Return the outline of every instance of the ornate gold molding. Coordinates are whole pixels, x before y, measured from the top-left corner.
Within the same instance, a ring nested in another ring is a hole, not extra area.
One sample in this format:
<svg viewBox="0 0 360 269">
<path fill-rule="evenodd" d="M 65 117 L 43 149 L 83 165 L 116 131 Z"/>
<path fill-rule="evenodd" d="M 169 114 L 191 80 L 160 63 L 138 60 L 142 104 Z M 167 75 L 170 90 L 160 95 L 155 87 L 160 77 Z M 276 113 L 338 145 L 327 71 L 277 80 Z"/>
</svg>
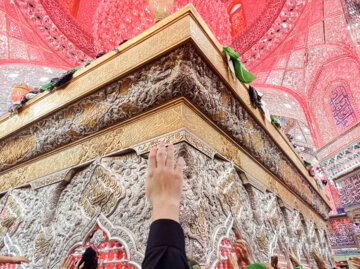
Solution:
<svg viewBox="0 0 360 269">
<path fill-rule="evenodd" d="M 170 143 L 184 141 L 197 147 L 207 155 L 212 156 L 215 151 L 232 161 L 253 178 L 255 178 L 293 207 L 299 209 L 303 214 L 317 222 L 320 227 L 324 227 L 325 223 L 322 218 L 283 183 L 246 152 L 220 129 L 199 112 L 184 98 L 179 98 L 139 116 L 133 118 L 102 131 L 27 162 L 14 167 L 0 174 L 0 191 L 4 191 L 10 188 L 25 184 L 45 176 L 92 160 L 98 156 L 103 156 L 132 147 L 140 153 L 145 153 L 163 136 L 167 136 Z"/>
<path fill-rule="evenodd" d="M 14 163 L 32 149 L 35 148 L 36 144 L 36 139 L 35 135 L 30 135 L 32 136 L 23 136 L 9 141 L 1 148 L 0 149 L 0 166 L 1 166 L 5 163 L 11 164 Z"/>
</svg>

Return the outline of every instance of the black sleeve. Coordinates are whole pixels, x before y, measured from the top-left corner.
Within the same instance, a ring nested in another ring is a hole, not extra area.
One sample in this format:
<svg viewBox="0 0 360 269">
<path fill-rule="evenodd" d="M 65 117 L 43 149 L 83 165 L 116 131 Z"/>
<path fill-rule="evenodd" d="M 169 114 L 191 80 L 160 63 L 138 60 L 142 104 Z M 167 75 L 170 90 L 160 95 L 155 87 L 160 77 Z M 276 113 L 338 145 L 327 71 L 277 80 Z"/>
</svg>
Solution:
<svg viewBox="0 0 360 269">
<path fill-rule="evenodd" d="M 189 268 L 187 263 L 185 249 L 185 240 L 183 231 L 179 223 L 175 221 L 168 219 L 162 219 L 154 221 L 151 225 L 150 229 L 148 241 L 146 249 L 145 256 L 142 266 L 143 269 L 159 269 L 163 268 L 170 269 L 178 269 Z"/>
</svg>

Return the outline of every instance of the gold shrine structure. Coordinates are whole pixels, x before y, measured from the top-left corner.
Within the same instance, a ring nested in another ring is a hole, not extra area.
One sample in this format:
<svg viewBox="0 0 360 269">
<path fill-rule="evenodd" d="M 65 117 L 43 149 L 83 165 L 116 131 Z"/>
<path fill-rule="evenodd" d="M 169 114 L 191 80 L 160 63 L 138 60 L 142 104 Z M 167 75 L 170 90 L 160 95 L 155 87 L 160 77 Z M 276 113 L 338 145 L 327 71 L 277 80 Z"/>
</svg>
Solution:
<svg viewBox="0 0 360 269">
<path fill-rule="evenodd" d="M 141 269 L 150 222 L 150 205 L 146 202 L 144 187 L 149 149 L 162 140 L 174 144 L 177 154 L 185 157 L 184 189 L 180 220 L 185 232 L 187 255 L 204 267 L 219 268 L 226 259 L 235 237 L 232 231 L 233 226 L 248 243 L 257 262 L 269 262 L 272 255 L 278 255 L 281 267 L 286 265 L 290 245 L 298 253 L 303 264 L 315 264 L 310 253 L 315 247 L 329 266 L 333 263 L 328 237 L 327 221 L 330 204 L 321 186 L 309 175 L 302 161 L 279 129 L 266 120 L 261 112 L 251 105 L 247 86 L 234 78 L 221 46 L 193 7 L 189 5 L 75 73 L 70 83 L 53 91 L 40 94 L 26 103 L 18 114 L 1 116 L 0 124 L 0 254 L 25 255 L 32 263 L 21 268 L 56 268 L 63 257 L 71 253 L 76 254 L 89 244 L 102 251 L 121 251 L 122 255 L 99 261 L 103 264 L 116 263 L 128 264 Z M 117 242 L 108 245 L 101 249 L 103 242 Z"/>
</svg>

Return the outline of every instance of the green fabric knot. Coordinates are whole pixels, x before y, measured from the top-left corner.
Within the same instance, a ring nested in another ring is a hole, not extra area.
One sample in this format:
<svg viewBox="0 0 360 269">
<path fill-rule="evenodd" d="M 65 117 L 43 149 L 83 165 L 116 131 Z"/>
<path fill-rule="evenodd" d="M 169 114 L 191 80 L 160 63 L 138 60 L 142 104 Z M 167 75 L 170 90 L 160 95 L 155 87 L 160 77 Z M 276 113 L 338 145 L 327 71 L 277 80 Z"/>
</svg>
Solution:
<svg viewBox="0 0 360 269">
<path fill-rule="evenodd" d="M 239 53 L 238 53 L 233 49 L 229 47 L 223 46 L 223 52 L 227 53 L 231 59 L 233 63 L 235 71 L 236 77 L 242 82 L 247 84 L 251 82 L 255 79 L 256 79 L 256 76 L 249 72 L 241 62 L 239 59 Z"/>
<path fill-rule="evenodd" d="M 253 263 L 255 264 L 251 264 L 245 267 L 245 269 L 266 269 L 266 266 L 262 263 Z"/>
</svg>

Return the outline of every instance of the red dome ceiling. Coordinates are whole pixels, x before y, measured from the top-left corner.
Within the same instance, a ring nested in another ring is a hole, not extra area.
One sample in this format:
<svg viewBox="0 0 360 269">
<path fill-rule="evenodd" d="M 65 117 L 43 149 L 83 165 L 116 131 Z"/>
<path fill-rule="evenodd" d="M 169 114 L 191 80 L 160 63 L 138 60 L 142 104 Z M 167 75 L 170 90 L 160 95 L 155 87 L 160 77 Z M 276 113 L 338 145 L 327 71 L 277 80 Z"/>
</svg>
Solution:
<svg viewBox="0 0 360 269">
<path fill-rule="evenodd" d="M 357 51 L 360 51 L 360 43 L 356 44 L 357 35 L 350 36 L 351 33 L 358 33 L 360 38 L 357 16 L 360 11 L 353 6 L 344 14 L 341 1 L 348 7 L 353 0 L 257 0 L 255 5 L 253 0 L 216 0 L 208 1 L 186 0 L 177 0 L 175 9 L 192 1 L 217 37 L 226 45 L 234 47 L 240 54 L 243 62 L 258 78 L 253 84 L 264 89 L 286 92 L 294 97 L 303 109 L 316 146 L 321 146 L 353 126 L 360 119 L 360 87 L 358 78 L 360 71 Z M 93 57 L 105 48 L 107 50 L 122 39 L 129 39 L 154 23 L 146 15 L 147 0 L 0 0 L 0 64 L 25 63 L 55 67 L 63 69 L 79 65 L 89 57 Z M 336 94 L 346 96 L 351 108 L 348 112 L 349 118 L 344 121 L 332 110 L 340 108 L 333 105 Z M 127 12 L 118 12 L 122 7 Z M 353 30 L 349 33 L 347 26 Z"/>
<path fill-rule="evenodd" d="M 114 1 L 74 0 L 0 0 L 0 20 L 3 26 L 0 30 L 2 43 L 2 52 L 7 55 L 0 59 L 8 59 L 7 63 L 27 60 L 31 63 L 48 65 L 42 54 L 52 54 L 53 61 L 49 64 L 53 66 L 57 62 L 57 67 L 73 66 L 80 64 L 88 57 L 93 57 L 104 48 L 108 49 L 124 38 L 129 39 L 153 24 L 146 12 L 147 0 L 120 0 Z M 194 4 L 212 30 L 225 45 L 232 46 L 241 53 L 247 52 L 249 62 L 259 59 L 265 51 L 269 51 L 269 46 L 277 45 L 282 36 L 288 32 L 301 10 L 303 0 L 258 0 L 255 6 L 252 0 L 215 0 L 209 1 L 187 0 L 177 0 L 175 6 L 175 10 L 190 2 Z M 29 53 L 28 57 L 19 55 L 20 51 Z M 110 38 L 111 33 L 119 38 Z M 267 45 L 262 45 L 265 37 Z M 145 16 L 138 15 L 145 12 Z M 4 40 L 9 37 L 14 39 Z M 101 37 L 107 37 L 101 41 Z"/>
</svg>

